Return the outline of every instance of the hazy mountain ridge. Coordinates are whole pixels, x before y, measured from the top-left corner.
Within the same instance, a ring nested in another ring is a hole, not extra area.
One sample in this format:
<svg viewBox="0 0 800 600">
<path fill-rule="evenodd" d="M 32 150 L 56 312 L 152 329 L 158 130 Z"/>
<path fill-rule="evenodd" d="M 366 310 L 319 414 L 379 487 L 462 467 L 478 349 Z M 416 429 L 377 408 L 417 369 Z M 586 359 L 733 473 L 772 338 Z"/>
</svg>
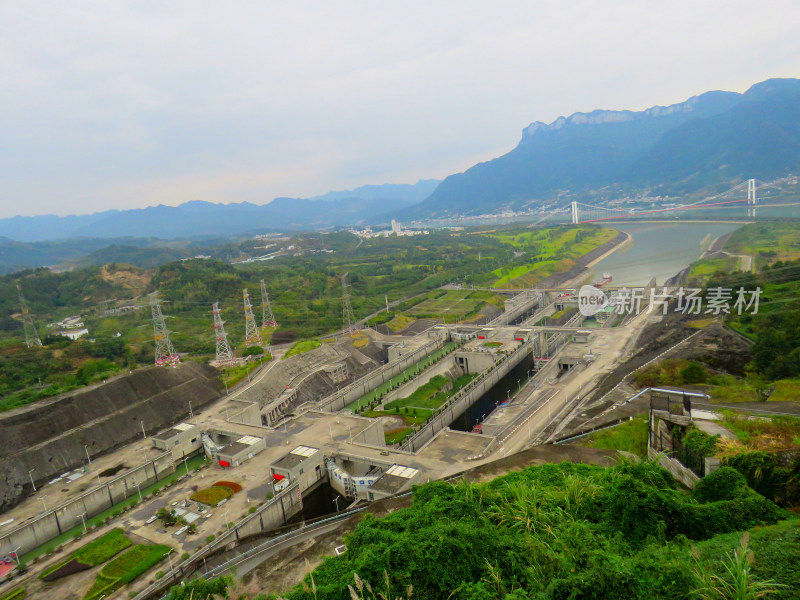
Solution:
<svg viewBox="0 0 800 600">
<path fill-rule="evenodd" d="M 519 145 L 507 154 L 447 177 L 425 201 L 397 215 L 403 219 L 443 214 L 491 213 L 506 208 L 519 208 L 552 199 L 562 192 L 578 193 L 613 185 L 629 190 L 646 188 L 664 193 L 678 193 L 697 190 L 707 185 L 749 177 L 768 179 L 800 171 L 800 79 L 772 79 L 754 85 L 744 93 L 711 91 L 670 106 L 656 106 L 643 111 L 620 111 L 598 110 L 559 118 L 551 123 L 534 122 L 524 128 Z"/>
<path fill-rule="evenodd" d="M 211 235 L 234 236 L 263 231 L 313 229 L 355 223 L 387 212 L 403 209 L 427 197 L 439 182 L 432 180 L 421 180 L 416 184 L 392 184 L 363 186 L 354 190 L 332 192 L 312 199 L 277 198 L 268 204 L 260 205 L 247 202 L 226 204 L 218 204 L 197 200 L 187 202 L 175 207 L 162 205 L 126 210 L 110 210 L 87 215 L 16 217 L 0 219 L 0 235 L 16 241 L 27 242 L 68 239 L 78 237 L 105 238 L 130 237 L 186 238 Z"/>
</svg>

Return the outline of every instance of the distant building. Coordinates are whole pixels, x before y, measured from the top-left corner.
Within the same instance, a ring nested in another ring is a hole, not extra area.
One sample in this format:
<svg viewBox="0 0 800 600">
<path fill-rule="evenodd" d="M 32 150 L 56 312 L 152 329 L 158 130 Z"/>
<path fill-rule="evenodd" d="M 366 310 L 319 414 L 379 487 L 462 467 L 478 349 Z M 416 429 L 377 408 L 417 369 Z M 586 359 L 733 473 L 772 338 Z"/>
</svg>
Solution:
<svg viewBox="0 0 800 600">
<path fill-rule="evenodd" d="M 391 229 L 392 233 L 396 234 L 400 234 L 401 229 L 400 225 L 396 220 L 392 219 L 391 222 Z"/>
<path fill-rule="evenodd" d="M 72 329 L 59 331 L 55 332 L 55 335 L 59 335 L 70 339 L 74 341 L 88 334 L 88 328 L 82 328 L 80 329 Z"/>
</svg>

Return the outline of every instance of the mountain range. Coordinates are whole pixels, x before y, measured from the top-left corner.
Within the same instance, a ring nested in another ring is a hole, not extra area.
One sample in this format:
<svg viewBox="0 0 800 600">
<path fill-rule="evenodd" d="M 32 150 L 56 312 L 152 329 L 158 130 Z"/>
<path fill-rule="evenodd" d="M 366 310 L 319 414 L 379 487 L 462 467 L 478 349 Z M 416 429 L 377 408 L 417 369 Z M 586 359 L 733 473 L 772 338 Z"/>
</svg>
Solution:
<svg viewBox="0 0 800 600">
<path fill-rule="evenodd" d="M 195 200 L 174 207 L 161 205 L 140 209 L 104 211 L 87 215 L 15 217 L 0 219 L 0 236 L 19 242 L 32 242 L 69 239 L 81 237 L 94 238 L 153 237 L 167 239 L 212 236 L 233 236 L 280 230 L 305 230 L 352 224 L 406 208 L 430 195 L 440 181 L 434 180 L 421 180 L 415 184 L 391 184 L 362 186 L 353 190 L 337 191 L 307 199 L 279 197 L 267 204 L 260 205 L 247 202 L 226 204 L 219 204 Z"/>
<path fill-rule="evenodd" d="M 714 189 L 750 178 L 768 180 L 800 172 L 800 79 L 771 79 L 754 85 L 744 93 L 711 91 L 670 106 L 656 106 L 643 111 L 601 110 L 561 117 L 548 124 L 536 121 L 524 128 L 518 145 L 506 154 L 441 180 L 422 180 L 412 185 L 371 185 L 309 198 L 277 198 L 268 204 L 236 203 L 224 205 L 195 200 L 175 207 L 162 205 L 135 210 L 112 210 L 86 215 L 59 217 L 52 215 L 0 219 L 0 236 L 24 242 L 90 237 L 97 238 L 148 237 L 165 239 L 247 235 L 267 231 L 309 230 L 362 223 L 385 223 L 393 217 L 403 221 L 437 216 L 491 213 L 592 198 L 642 194 L 676 196 Z"/>
<path fill-rule="evenodd" d="M 545 201 L 587 198 L 598 190 L 611 186 L 615 193 L 647 192 L 659 195 L 680 195 L 749 178 L 768 180 L 800 171 L 800 79 L 771 79 L 755 85 L 742 94 L 718 91 L 708 92 L 671 106 L 658 106 L 642 111 L 620 111 L 598 110 L 559 118 L 549 124 L 535 122 L 524 128 L 519 144 L 509 153 L 446 178 L 426 200 L 399 213 L 398 218 L 403 219 L 452 214 L 478 214 L 535 206 Z"/>
</svg>

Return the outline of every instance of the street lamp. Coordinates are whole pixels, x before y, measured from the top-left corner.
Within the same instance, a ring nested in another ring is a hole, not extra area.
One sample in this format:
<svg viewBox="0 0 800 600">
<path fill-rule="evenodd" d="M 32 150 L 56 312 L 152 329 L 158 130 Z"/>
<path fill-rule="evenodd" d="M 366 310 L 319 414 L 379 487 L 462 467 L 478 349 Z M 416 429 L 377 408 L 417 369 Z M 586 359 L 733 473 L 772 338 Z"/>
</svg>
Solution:
<svg viewBox="0 0 800 600">
<path fill-rule="evenodd" d="M 337 513 L 339 512 L 338 505 L 339 498 L 340 497 L 336 496 L 333 501 L 334 502 L 336 507 L 336 511 Z"/>
<path fill-rule="evenodd" d="M 134 482 L 135 487 L 136 486 L 140 502 L 143 502 L 142 494 L 141 493 L 140 486 L 138 482 Z"/>
<path fill-rule="evenodd" d="M 16 560 L 18 568 L 20 565 L 19 557 L 17 553 L 17 552 L 21 547 L 22 546 L 17 546 L 11 553 L 12 557 Z"/>
<path fill-rule="evenodd" d="M 87 458 L 89 465 L 91 465 L 91 459 L 88 450 L 88 445 L 84 445 Z"/>
<path fill-rule="evenodd" d="M 36 492 L 36 489 L 33 477 L 32 478 L 32 473 L 35 469 L 35 467 L 28 471 L 31 482 L 32 483 L 33 491 Z"/>
<path fill-rule="evenodd" d="M 47 498 L 47 496 L 41 496 L 40 499 L 43 505 L 43 511 L 46 512 L 47 512 L 47 507 L 45 502 L 45 498 Z"/>
<path fill-rule="evenodd" d="M 85 512 L 81 514 L 80 517 L 82 521 L 84 532 L 84 534 L 87 533 L 87 529 L 86 522 L 84 518 L 84 517 L 89 515 L 87 514 L 89 513 Z"/>
<path fill-rule="evenodd" d="M 170 549 L 168 553 L 167 552 L 167 557 L 169 562 L 170 568 L 170 574 L 172 573 L 173 569 L 172 561 L 171 560 L 171 556 L 170 556 L 174 549 Z"/>
</svg>

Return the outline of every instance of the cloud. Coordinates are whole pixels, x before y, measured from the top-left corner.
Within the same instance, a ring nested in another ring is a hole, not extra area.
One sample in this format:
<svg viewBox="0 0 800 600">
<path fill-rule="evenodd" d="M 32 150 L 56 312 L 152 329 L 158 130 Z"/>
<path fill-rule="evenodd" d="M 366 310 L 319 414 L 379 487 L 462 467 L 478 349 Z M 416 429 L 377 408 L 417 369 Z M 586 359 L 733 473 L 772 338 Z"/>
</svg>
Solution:
<svg viewBox="0 0 800 600">
<path fill-rule="evenodd" d="M 0 216 L 54 212 L 60 214 L 192 200 L 266 202 L 278 195 L 307 196 L 368 183 L 413 181 L 421 177 L 443 177 L 511 149 L 528 123 L 595 108 L 636 109 L 675 102 L 709 89 L 743 90 L 752 83 L 773 76 L 796 76 L 800 42 L 797 2 L 775 0 L 768 10 L 749 2 L 579 2 L 357 2 L 342 0 L 335 2 L 105 2 L 3 3 L 0 7 Z"/>
</svg>

